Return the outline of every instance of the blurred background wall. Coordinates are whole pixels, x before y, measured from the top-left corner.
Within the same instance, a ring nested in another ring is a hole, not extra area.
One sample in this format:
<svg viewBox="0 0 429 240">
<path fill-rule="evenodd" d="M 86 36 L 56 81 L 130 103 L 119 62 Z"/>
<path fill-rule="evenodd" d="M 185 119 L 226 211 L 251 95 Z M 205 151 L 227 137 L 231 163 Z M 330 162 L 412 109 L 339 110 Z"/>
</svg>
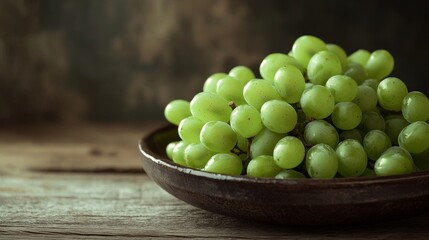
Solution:
<svg viewBox="0 0 429 240">
<path fill-rule="evenodd" d="M 330 43 L 340 44 L 349 54 L 362 47 L 371 51 L 381 48 L 389 50 L 395 58 L 396 64 L 393 74 L 407 82 L 410 90 L 420 90 L 429 95 L 427 71 L 429 50 L 428 43 L 428 28 L 429 18 L 423 1 L 377 1 L 373 0 L 353 1 L 336 0 L 314 1 L 309 0 L 291 1 L 273 0 L 269 1 L 249 0 L 232 1 L 226 0 L 30 0 L 1 0 L 0 5 L 0 122 L 79 121 L 83 120 L 100 121 L 141 121 L 149 119 L 162 119 L 163 106 L 174 98 L 189 99 L 202 88 L 203 81 L 212 73 L 226 71 L 236 65 L 247 65 L 257 72 L 260 61 L 271 52 L 288 52 L 296 38 L 305 34 L 315 35 Z"/>
</svg>

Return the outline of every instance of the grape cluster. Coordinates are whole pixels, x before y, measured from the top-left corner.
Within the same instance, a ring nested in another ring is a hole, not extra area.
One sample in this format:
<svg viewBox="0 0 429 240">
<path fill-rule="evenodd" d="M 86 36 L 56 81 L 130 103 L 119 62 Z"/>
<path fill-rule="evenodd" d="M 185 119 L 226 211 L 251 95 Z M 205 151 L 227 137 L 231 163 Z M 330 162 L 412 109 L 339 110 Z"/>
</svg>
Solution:
<svg viewBox="0 0 429 240">
<path fill-rule="evenodd" d="M 289 54 L 273 53 L 265 57 L 259 66 L 260 80 L 247 66 L 236 66 L 227 73 L 215 73 L 205 81 L 202 92 L 196 94 L 190 102 L 185 100 L 174 100 L 167 105 L 164 112 L 167 120 L 177 126 L 181 141 L 170 142 L 166 148 L 167 156 L 177 164 L 214 173 L 283 179 L 292 178 L 304 178 L 327 179 L 336 177 L 383 176 L 406 174 L 429 169 L 429 100 L 423 93 L 416 91 L 409 92 L 404 82 L 395 77 L 388 77 L 394 67 L 394 59 L 387 50 L 368 51 L 360 49 L 349 55 L 338 45 L 328 44 L 314 36 L 304 35 L 295 41 Z"/>
</svg>

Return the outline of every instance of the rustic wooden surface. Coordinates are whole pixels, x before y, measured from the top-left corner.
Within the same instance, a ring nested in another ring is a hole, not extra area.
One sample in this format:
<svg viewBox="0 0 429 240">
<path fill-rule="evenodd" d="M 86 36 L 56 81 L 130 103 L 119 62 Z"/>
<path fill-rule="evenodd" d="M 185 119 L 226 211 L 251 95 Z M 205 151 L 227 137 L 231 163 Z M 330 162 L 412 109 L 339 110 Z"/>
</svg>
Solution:
<svg viewBox="0 0 429 240">
<path fill-rule="evenodd" d="M 429 212 L 415 217 L 395 221 L 359 226 L 305 227 L 294 227 L 276 226 L 236 219 L 204 211 L 184 203 L 165 192 L 147 177 L 141 169 L 137 147 L 137 141 L 150 128 L 157 124 L 127 125 L 102 125 L 87 124 L 67 126 L 56 125 L 0 127 L 0 239 L 88 239 L 111 238 L 117 239 L 140 238 L 174 238 L 219 239 L 233 238 L 246 239 L 276 239 L 280 238 L 301 239 L 429 239 L 429 230 L 427 226 L 429 219 Z"/>
</svg>

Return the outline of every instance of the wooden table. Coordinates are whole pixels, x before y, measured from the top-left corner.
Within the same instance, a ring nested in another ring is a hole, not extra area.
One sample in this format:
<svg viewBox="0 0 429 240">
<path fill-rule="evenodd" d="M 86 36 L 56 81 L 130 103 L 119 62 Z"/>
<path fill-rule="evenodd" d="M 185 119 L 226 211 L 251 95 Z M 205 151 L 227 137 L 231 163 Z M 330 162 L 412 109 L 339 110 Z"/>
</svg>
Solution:
<svg viewBox="0 0 429 240">
<path fill-rule="evenodd" d="M 93 124 L 61 125 L 6 126 L 0 127 L 0 239 L 86 239 L 111 238 L 120 239 L 135 238 L 178 238 L 223 239 L 228 238 L 251 239 L 275 239 L 280 238 L 305 239 L 429 239 L 429 212 L 414 217 L 395 221 L 359 226 L 305 227 L 277 226 L 231 218 L 202 210 L 189 205 L 173 197 L 161 189 L 144 174 L 140 163 L 137 143 L 141 136 L 156 124 L 148 123 L 139 125 L 97 125 Z"/>
</svg>

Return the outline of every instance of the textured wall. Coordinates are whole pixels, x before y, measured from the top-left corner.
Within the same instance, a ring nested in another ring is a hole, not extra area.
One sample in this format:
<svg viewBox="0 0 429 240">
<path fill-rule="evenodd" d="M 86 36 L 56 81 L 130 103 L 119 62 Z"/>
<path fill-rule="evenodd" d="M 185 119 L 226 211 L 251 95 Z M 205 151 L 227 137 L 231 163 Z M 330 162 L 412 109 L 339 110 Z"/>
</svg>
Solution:
<svg viewBox="0 0 429 240">
<path fill-rule="evenodd" d="M 385 48 L 392 52 L 396 60 L 396 68 L 393 74 L 408 82 L 411 90 L 420 89 L 428 93 L 426 68 L 429 51 L 427 42 L 429 18 L 421 1 L 313 1 L 309 0 L 293 1 L 273 1 L 243 0 L 239 1 L 217 0 L 143 0 L 139 1 L 87 0 L 30 0 L 2 0 L 0 4 L 0 122 L 54 120 L 137 120 L 162 118 L 163 105 L 175 98 L 189 98 L 200 90 L 206 77 L 213 72 L 226 71 L 238 64 L 251 66 L 255 71 L 264 56 L 273 51 L 288 52 L 294 40 L 302 34 L 312 34 L 342 46 L 350 53 L 359 48 L 371 50 Z"/>
</svg>

